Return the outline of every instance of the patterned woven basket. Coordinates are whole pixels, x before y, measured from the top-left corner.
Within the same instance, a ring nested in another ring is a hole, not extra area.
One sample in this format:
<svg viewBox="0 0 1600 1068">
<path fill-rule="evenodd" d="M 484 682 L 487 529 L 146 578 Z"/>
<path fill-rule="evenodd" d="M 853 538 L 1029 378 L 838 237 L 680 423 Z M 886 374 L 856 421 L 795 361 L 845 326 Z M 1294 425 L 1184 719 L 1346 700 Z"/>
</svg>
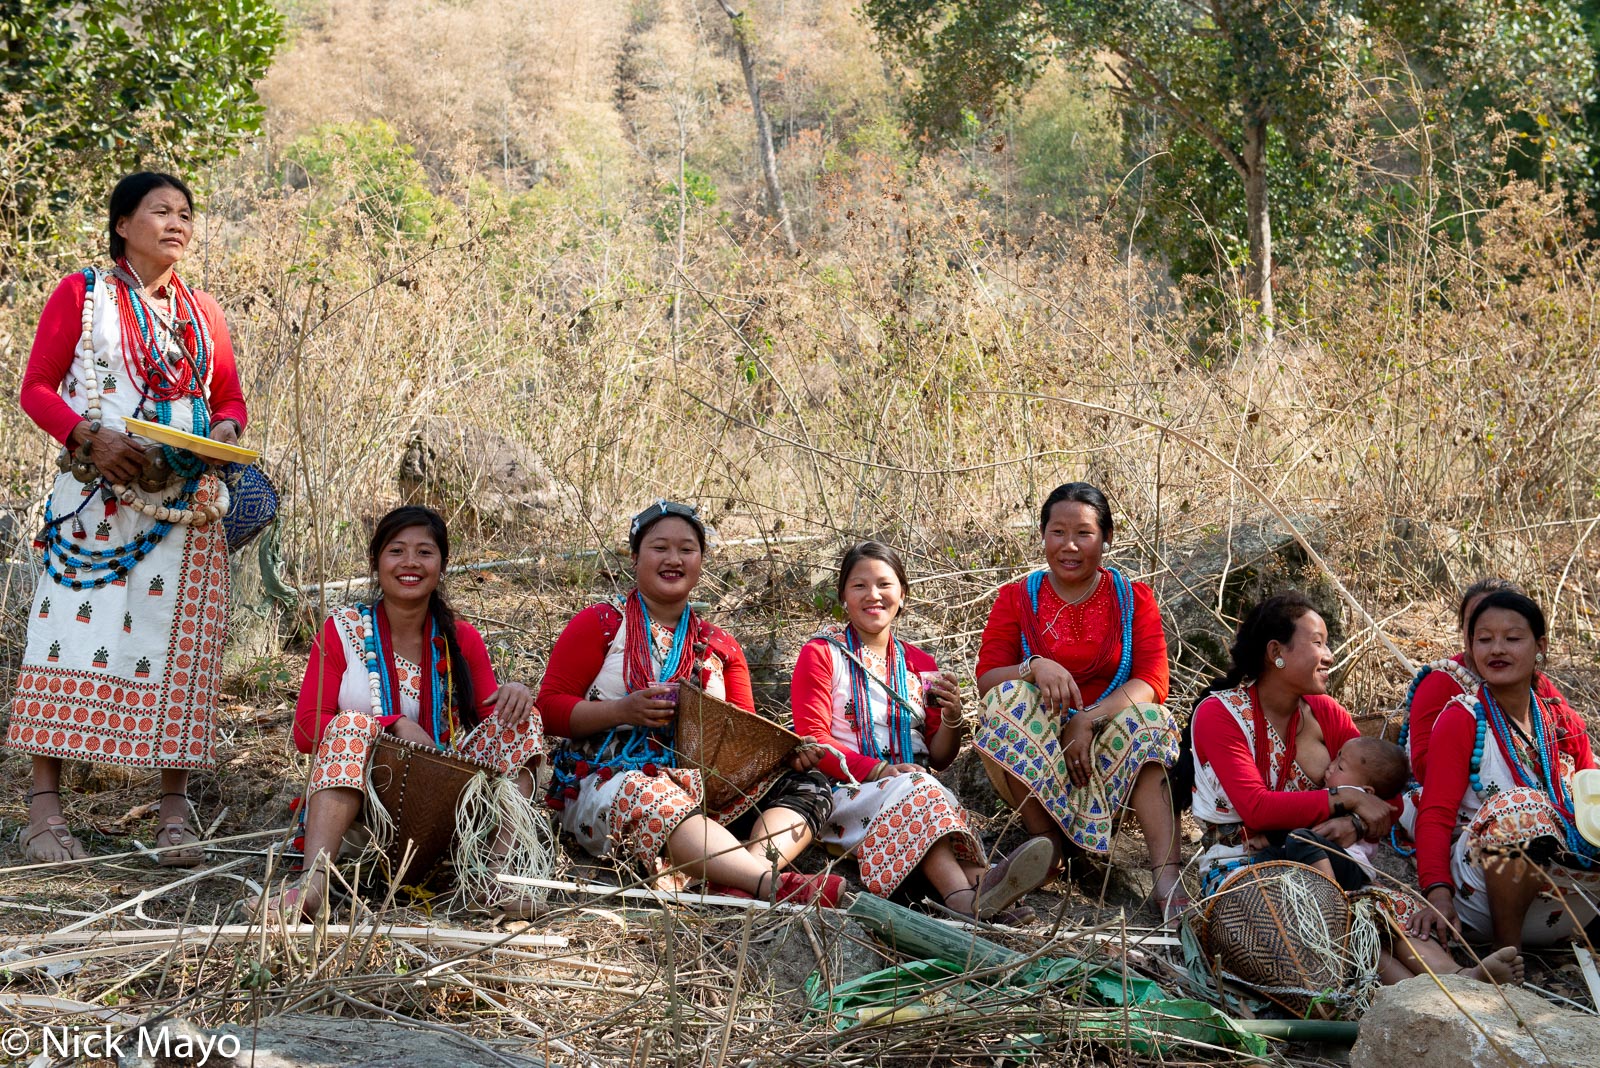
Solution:
<svg viewBox="0 0 1600 1068">
<path fill-rule="evenodd" d="M 1201 930 L 1206 956 L 1228 976 L 1253 988 L 1300 1017 L 1316 1006 L 1316 1015 L 1326 1015 L 1321 996 L 1341 994 L 1347 980 L 1345 962 L 1352 920 L 1348 898 L 1334 881 L 1312 867 L 1289 861 L 1269 861 L 1245 866 L 1229 876 L 1204 904 Z M 1323 924 L 1306 920 L 1308 907 L 1323 916 Z"/>
<path fill-rule="evenodd" d="M 707 806 L 713 809 L 725 809 L 753 789 L 801 744 L 800 737 L 775 723 L 712 696 L 688 681 L 679 686 L 674 748 L 679 766 L 700 771 L 705 785 Z"/>
<path fill-rule="evenodd" d="M 423 884 L 449 850 L 456 830 L 458 802 L 467 786 L 477 774 L 499 775 L 498 770 L 443 750 L 406 741 L 386 733 L 378 737 L 367 769 L 371 788 L 394 822 L 395 832 L 384 854 L 397 878 L 405 874 L 407 883 Z M 413 856 L 403 874 L 398 869 L 409 842 Z"/>
</svg>

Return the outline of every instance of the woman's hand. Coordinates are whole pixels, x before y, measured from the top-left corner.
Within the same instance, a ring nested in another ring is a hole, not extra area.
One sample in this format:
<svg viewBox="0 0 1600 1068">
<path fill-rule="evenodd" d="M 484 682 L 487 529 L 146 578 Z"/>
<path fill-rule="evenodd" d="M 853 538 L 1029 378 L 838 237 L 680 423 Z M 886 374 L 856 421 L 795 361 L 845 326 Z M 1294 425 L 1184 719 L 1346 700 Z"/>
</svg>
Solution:
<svg viewBox="0 0 1600 1068">
<path fill-rule="evenodd" d="M 1364 790 L 1347 789 L 1340 790 L 1339 797 L 1347 812 L 1354 812 L 1366 826 L 1368 840 L 1376 841 L 1388 833 L 1394 822 L 1395 812 L 1388 802 Z"/>
<path fill-rule="evenodd" d="M 948 671 L 941 671 L 927 682 L 928 696 L 937 700 L 941 718 L 941 731 L 947 727 L 959 730 L 967 727 L 959 683 L 955 675 Z"/>
<path fill-rule="evenodd" d="M 414 721 L 403 716 L 388 728 L 394 734 L 401 739 L 410 742 L 431 747 L 436 744 L 427 731 Z"/>
<path fill-rule="evenodd" d="M 1071 672 L 1054 661 L 1041 658 L 1034 661 L 1032 672 L 1032 681 L 1039 691 L 1044 706 L 1061 713 L 1071 709 L 1081 709 L 1083 704 L 1081 692 Z"/>
<path fill-rule="evenodd" d="M 1438 885 L 1432 889 L 1425 898 L 1427 906 L 1421 909 L 1408 921 L 1407 928 L 1413 936 L 1421 938 L 1432 936 L 1442 943 L 1452 939 L 1459 939 L 1459 919 L 1454 906 L 1454 898 L 1452 888 Z"/>
<path fill-rule="evenodd" d="M 676 714 L 676 692 L 673 686 L 657 683 L 631 693 L 613 702 L 616 718 L 613 725 L 628 725 L 658 730 L 668 725 Z"/>
<path fill-rule="evenodd" d="M 1095 733 L 1094 714 L 1089 711 L 1080 711 L 1067 722 L 1061 733 L 1061 750 L 1066 761 L 1068 775 L 1074 787 L 1083 788 L 1089 784 L 1092 770 L 1092 751 Z"/>
<path fill-rule="evenodd" d="M 797 772 L 804 773 L 812 771 L 819 765 L 826 753 L 813 736 L 803 736 L 799 746 L 788 756 L 788 766 Z"/>
<path fill-rule="evenodd" d="M 224 419 L 214 423 L 211 429 L 210 438 L 225 444 L 233 445 L 237 443 L 240 433 L 239 425 L 233 419 Z"/>
<path fill-rule="evenodd" d="M 502 727 L 513 728 L 519 727 L 528 720 L 535 707 L 533 694 L 526 685 L 519 682 L 509 682 L 502 685 L 485 699 L 485 703 L 494 706 L 494 716 Z"/>
<path fill-rule="evenodd" d="M 82 421 L 69 436 L 68 447 L 76 454 L 86 441 L 89 445 L 90 461 L 102 475 L 115 484 L 131 485 L 141 476 L 147 463 L 144 449 L 129 436 L 103 426 L 97 433 L 90 433 L 88 421 Z"/>
<path fill-rule="evenodd" d="M 878 781 L 902 775 L 925 771 L 922 767 L 913 763 L 889 764 L 885 763 L 879 765 L 869 781 Z"/>
<path fill-rule="evenodd" d="M 1325 821 L 1312 828 L 1312 832 L 1343 848 L 1347 848 L 1355 844 L 1358 838 L 1354 823 L 1348 816 L 1338 816 Z"/>
</svg>

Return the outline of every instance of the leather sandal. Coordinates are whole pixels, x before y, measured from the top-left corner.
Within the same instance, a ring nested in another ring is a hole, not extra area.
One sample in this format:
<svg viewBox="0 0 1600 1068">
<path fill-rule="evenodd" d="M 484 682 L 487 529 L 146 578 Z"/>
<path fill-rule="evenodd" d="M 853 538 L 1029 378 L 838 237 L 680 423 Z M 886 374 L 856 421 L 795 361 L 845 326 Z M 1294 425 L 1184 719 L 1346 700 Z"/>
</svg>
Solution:
<svg viewBox="0 0 1600 1068">
<path fill-rule="evenodd" d="M 186 817 L 178 820 L 163 823 L 156 836 L 156 847 L 161 850 L 156 860 L 156 866 L 166 868 L 193 868 L 204 862 L 204 849 L 199 838 L 189 826 Z M 183 796 L 187 804 L 187 795 L 170 794 L 162 796 Z"/>
<path fill-rule="evenodd" d="M 1051 876 L 1057 849 L 1048 837 L 1036 836 L 1028 840 L 986 872 L 979 883 L 974 908 L 976 918 L 987 921 L 1013 904 L 1026 894 L 1041 887 Z"/>
<path fill-rule="evenodd" d="M 21 847 L 24 858 L 35 863 L 58 863 L 68 860 L 86 859 L 89 855 L 79 840 L 71 833 L 64 818 L 58 815 L 46 818 L 44 824 L 29 824 L 22 834 Z M 40 843 L 41 836 L 48 836 Z"/>
</svg>

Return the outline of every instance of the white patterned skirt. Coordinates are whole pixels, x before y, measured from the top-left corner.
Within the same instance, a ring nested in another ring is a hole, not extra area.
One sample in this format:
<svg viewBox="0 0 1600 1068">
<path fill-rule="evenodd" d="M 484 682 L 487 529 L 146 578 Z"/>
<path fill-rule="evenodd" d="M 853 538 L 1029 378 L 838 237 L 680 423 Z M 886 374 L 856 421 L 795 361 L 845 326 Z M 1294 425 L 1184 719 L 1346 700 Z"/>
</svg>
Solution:
<svg viewBox="0 0 1600 1068">
<path fill-rule="evenodd" d="M 864 887 L 876 895 L 888 897 L 921 863 L 930 849 L 938 842 L 948 838 L 959 862 L 980 866 L 984 864 L 982 844 L 970 828 L 967 813 L 953 793 L 929 773 L 913 772 L 862 784 L 858 787 L 835 786 L 832 815 L 823 823 L 818 838 L 830 851 L 855 855 Z"/>
<path fill-rule="evenodd" d="M 222 523 L 201 527 L 176 526 L 119 580 L 97 589 L 74 590 L 45 575 L 40 578 L 28 620 L 27 643 L 18 678 L 5 745 L 30 754 L 162 769 L 208 769 L 213 767 L 213 721 L 229 610 L 230 570 Z M 89 501 L 79 514 L 85 537 L 74 542 L 88 551 L 127 544 L 154 525 L 154 521 L 125 504 L 111 511 L 98 499 Z M 72 514 L 93 491 L 67 473 L 57 477 L 50 504 L 56 516 Z M 226 499 L 226 491 L 217 476 L 203 475 L 194 504 Z M 69 520 L 60 533 L 73 539 L 76 524 Z"/>
</svg>

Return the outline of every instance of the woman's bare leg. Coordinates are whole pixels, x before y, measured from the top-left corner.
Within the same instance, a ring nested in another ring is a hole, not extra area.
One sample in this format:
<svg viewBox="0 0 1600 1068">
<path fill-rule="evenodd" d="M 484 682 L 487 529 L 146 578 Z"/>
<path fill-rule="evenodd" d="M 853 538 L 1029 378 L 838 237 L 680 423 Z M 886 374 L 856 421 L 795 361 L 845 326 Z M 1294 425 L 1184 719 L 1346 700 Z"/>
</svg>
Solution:
<svg viewBox="0 0 1600 1068">
<path fill-rule="evenodd" d="M 1493 944 L 1496 948 L 1509 947 L 1520 951 L 1523 943 L 1523 928 L 1529 908 L 1548 882 L 1535 865 L 1521 858 L 1491 858 L 1484 867 L 1492 925 Z"/>
<path fill-rule="evenodd" d="M 760 813 L 747 840 L 747 851 L 769 870 L 782 870 L 792 863 L 810 846 L 813 837 L 809 826 L 798 812 L 782 806 L 775 806 Z"/>
</svg>

